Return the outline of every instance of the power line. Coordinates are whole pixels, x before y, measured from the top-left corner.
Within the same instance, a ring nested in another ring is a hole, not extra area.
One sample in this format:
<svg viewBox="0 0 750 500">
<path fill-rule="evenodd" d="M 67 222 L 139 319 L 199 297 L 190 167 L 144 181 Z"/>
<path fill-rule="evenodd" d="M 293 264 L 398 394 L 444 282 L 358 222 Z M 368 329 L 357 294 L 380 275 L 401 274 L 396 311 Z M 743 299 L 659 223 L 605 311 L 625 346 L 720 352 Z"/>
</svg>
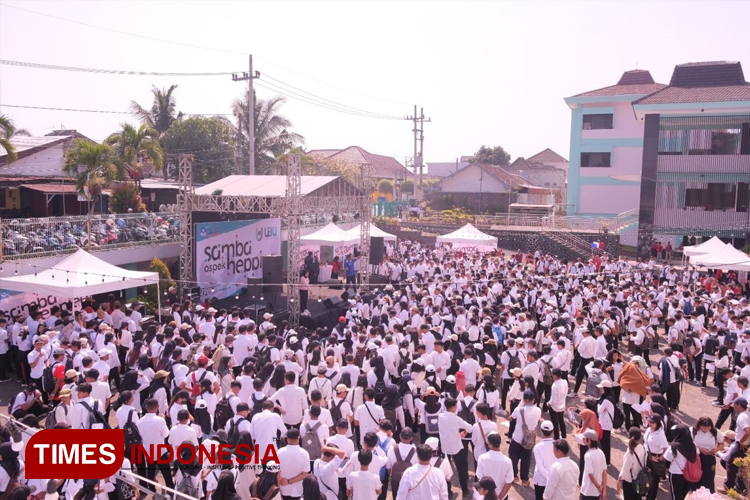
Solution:
<svg viewBox="0 0 750 500">
<path fill-rule="evenodd" d="M 111 28 L 95 25 L 72 19 L 41 12 L 9 4 L 0 3 L 0 7 L 6 7 L 58 20 L 72 23 L 87 27 L 148 40 L 180 46 L 224 53 L 233 54 L 237 54 L 247 56 L 246 52 L 225 49 L 169 40 Z M 371 99 L 398 104 L 408 104 L 403 102 L 376 97 L 343 88 L 333 84 L 314 78 L 268 60 L 259 56 L 258 59 L 262 60 L 269 64 L 312 81 L 340 90 Z"/>
<path fill-rule="evenodd" d="M 98 69 L 63 66 L 39 63 L 4 60 L 0 60 L 0 64 L 5 65 L 29 68 L 55 70 L 101 74 L 110 74 L 134 76 L 196 76 L 200 77 L 215 76 L 225 76 L 233 74 L 233 72 L 201 72 L 197 73 L 189 72 L 152 72 L 138 71 L 118 70 Z"/>
<path fill-rule="evenodd" d="M 51 111 L 83 112 L 88 113 L 115 114 L 123 114 L 130 115 L 131 113 L 127 111 L 105 110 L 80 109 L 70 108 L 51 107 L 33 106 L 24 105 L 4 104 L 0 103 L 0 107 L 4 107 L 26 109 L 44 110 Z M 184 115 L 193 116 L 235 116 L 230 113 L 184 113 Z"/>
</svg>

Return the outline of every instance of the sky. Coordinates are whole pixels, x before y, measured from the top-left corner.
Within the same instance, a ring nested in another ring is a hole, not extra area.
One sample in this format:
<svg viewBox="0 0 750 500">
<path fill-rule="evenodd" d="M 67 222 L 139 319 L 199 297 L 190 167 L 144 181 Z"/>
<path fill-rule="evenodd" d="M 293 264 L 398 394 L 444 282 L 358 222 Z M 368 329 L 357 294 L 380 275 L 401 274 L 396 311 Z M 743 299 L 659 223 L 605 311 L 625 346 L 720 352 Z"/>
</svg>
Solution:
<svg viewBox="0 0 750 500">
<path fill-rule="evenodd" d="M 289 98 L 282 111 L 306 139 L 305 149 L 332 149 L 358 145 L 373 153 L 391 155 L 402 162 L 413 154 L 412 123 L 403 119 L 418 105 L 432 121 L 425 125 L 424 161 L 450 161 L 475 152 L 481 145 L 502 146 L 514 157 L 528 157 L 548 147 L 568 158 L 571 113 L 563 98 L 616 83 L 624 70 L 649 69 L 657 82 L 668 83 L 674 65 L 694 61 L 741 60 L 750 76 L 750 45 L 747 40 L 750 1 L 621 1 L 593 2 L 482 1 L 274 2 L 166 1 L 0 1 L 0 60 L 113 70 L 197 73 L 248 71 L 248 53 L 253 55 L 260 98 L 273 97 L 283 87 Z M 163 88 L 175 83 L 178 109 L 189 114 L 230 113 L 231 102 L 242 94 L 243 84 L 225 76 L 134 76 L 61 71 L 0 65 L 0 111 L 37 136 L 62 128 L 75 129 L 94 140 L 102 140 L 124 121 L 136 123 L 131 115 L 12 108 L 8 105 L 115 111 L 127 111 L 131 101 L 150 106 L 152 84 Z M 395 119 L 364 117 L 316 106 L 298 98 L 312 94 L 327 101 Z"/>
</svg>

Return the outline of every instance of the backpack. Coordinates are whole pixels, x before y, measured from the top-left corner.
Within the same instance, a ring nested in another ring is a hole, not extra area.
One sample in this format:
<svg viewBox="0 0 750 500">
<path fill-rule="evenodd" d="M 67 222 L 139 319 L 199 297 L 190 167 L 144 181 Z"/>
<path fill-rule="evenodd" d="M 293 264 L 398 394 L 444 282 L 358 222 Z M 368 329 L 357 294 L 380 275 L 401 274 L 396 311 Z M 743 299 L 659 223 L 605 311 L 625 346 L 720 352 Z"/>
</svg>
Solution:
<svg viewBox="0 0 750 500">
<path fill-rule="evenodd" d="M 592 370 L 591 376 L 590 374 L 587 379 L 586 390 L 586 395 L 592 397 L 597 398 L 600 396 L 599 389 L 597 386 L 601 381 L 600 374 L 601 372 L 598 370 Z"/>
<path fill-rule="evenodd" d="M 476 400 L 474 400 L 467 406 L 464 399 L 460 403 L 460 408 L 458 412 L 458 416 L 468 423 L 472 425 L 475 423 L 475 416 L 471 410 L 476 405 Z"/>
<path fill-rule="evenodd" d="M 253 402 L 253 406 L 249 414 L 248 418 L 250 419 L 257 414 L 262 412 L 262 405 L 269 397 L 265 396 L 259 400 L 255 398 L 254 393 L 251 397 Z"/>
<path fill-rule="evenodd" d="M 718 349 L 720 344 L 719 341 L 718 336 L 714 335 L 709 335 L 708 339 L 706 339 L 706 344 L 704 348 L 704 351 L 706 355 L 714 356 Z"/>
<path fill-rule="evenodd" d="M 341 377 L 339 383 L 343 384 L 347 387 L 351 387 L 351 375 L 348 371 L 346 372 L 342 372 Z"/>
<path fill-rule="evenodd" d="M 80 403 L 83 407 L 89 411 L 89 420 L 88 429 L 92 429 L 92 425 L 98 424 L 102 425 L 102 429 L 109 429 L 111 428 L 109 424 L 105 419 L 103 415 L 98 408 L 98 400 L 95 399 L 93 409 L 86 401 L 81 401 Z"/>
<path fill-rule="evenodd" d="M 686 317 L 690 317 L 691 314 L 693 310 L 692 302 L 691 301 L 687 301 L 683 303 L 683 312 Z"/>
<path fill-rule="evenodd" d="M 378 446 L 383 452 L 385 456 L 386 450 L 388 445 L 392 438 L 386 437 L 382 442 L 378 436 Z M 385 480 L 387 473 L 387 469 L 385 464 L 379 469 L 379 477 L 382 483 Z"/>
<path fill-rule="evenodd" d="M 143 443 L 143 440 L 137 425 L 133 422 L 132 418 L 135 411 L 135 409 L 131 409 L 128 415 L 127 422 L 123 425 L 124 434 L 124 438 L 126 450 L 130 450 L 133 445 L 139 445 Z"/>
<path fill-rule="evenodd" d="M 677 335 L 675 341 L 676 344 L 681 347 L 684 347 L 685 343 L 686 334 L 685 333 L 682 329 L 677 329 Z"/>
<path fill-rule="evenodd" d="M 439 434 L 439 414 L 426 414 L 425 417 L 426 425 L 425 423 L 426 433 L 432 435 Z"/>
<path fill-rule="evenodd" d="M 406 457 L 402 459 L 399 447 L 395 445 L 394 450 L 395 457 L 396 459 L 391 468 L 391 483 L 392 491 L 398 491 L 401 479 L 405 470 L 412 465 L 411 461 L 416 451 L 415 447 L 412 447 Z"/>
<path fill-rule="evenodd" d="M 355 365 L 361 368 L 363 367 L 363 363 L 366 356 L 367 351 L 365 346 L 359 346 L 356 350 L 355 359 L 354 361 Z"/>
<path fill-rule="evenodd" d="M 200 383 L 204 380 L 208 372 L 205 369 L 204 372 L 201 376 L 200 379 L 196 380 L 195 372 L 193 372 L 191 376 L 192 384 L 191 393 L 191 397 L 194 401 L 202 392 Z"/>
<path fill-rule="evenodd" d="M 620 333 L 620 328 L 619 323 L 616 318 L 613 318 L 611 330 L 613 336 L 618 337 L 619 337 Z"/>
<path fill-rule="evenodd" d="M 208 436 L 211 432 L 211 420 L 210 415 L 207 408 L 196 408 L 195 410 L 194 423 L 198 425 L 201 429 L 204 436 Z"/>
<path fill-rule="evenodd" d="M 184 472 L 181 480 L 175 485 L 175 490 L 179 492 L 194 498 L 200 498 L 200 490 L 199 486 L 195 486 L 192 480 L 193 476 Z M 197 484 L 200 485 L 200 480 Z"/>
<path fill-rule="evenodd" d="M 510 371 L 516 368 L 521 368 L 521 363 L 518 350 L 514 356 L 509 353 L 509 359 L 508 366 L 506 371 L 510 373 Z"/>
<path fill-rule="evenodd" d="M 686 460 L 686 465 L 683 470 L 683 474 L 684 478 L 687 482 L 694 483 L 700 482 L 703 474 L 702 467 L 700 459 L 700 452 L 696 450 L 697 451 L 695 460 L 692 462 Z"/>
<path fill-rule="evenodd" d="M 636 495 L 642 497 L 646 496 L 651 487 L 652 481 L 652 475 L 648 467 L 644 466 L 637 454 L 634 454 L 637 461 L 641 469 L 632 482 L 632 487 Z"/>
<path fill-rule="evenodd" d="M 257 359 L 256 366 L 259 372 L 261 367 L 263 367 L 266 363 L 270 362 L 271 350 L 271 346 L 265 346 L 256 352 L 256 357 Z"/>
<path fill-rule="evenodd" d="M 537 439 L 536 430 L 531 430 L 527 425 L 525 419 L 525 412 L 523 408 L 520 411 L 520 417 L 522 428 L 522 440 L 521 445 L 524 449 L 528 450 L 532 450 L 534 447 Z"/>
<path fill-rule="evenodd" d="M 385 373 L 382 377 L 378 377 L 374 386 L 375 394 L 375 404 L 380 405 L 386 394 L 387 390 L 386 384 L 384 379 Z"/>
<path fill-rule="evenodd" d="M 54 427 L 58 421 L 57 420 L 56 412 L 56 408 L 47 414 L 45 422 L 45 429 L 50 429 Z M 62 405 L 66 416 L 67 417 L 69 409 L 67 405 Z M 16 399 L 14 398 L 13 402 Z"/>
<path fill-rule="evenodd" d="M 346 400 L 342 398 L 338 403 L 334 403 L 331 405 L 330 412 L 331 416 L 334 426 L 336 425 L 338 421 L 342 418 L 342 413 L 341 408 L 345 401 Z"/>
<path fill-rule="evenodd" d="M 674 366 L 670 360 L 666 361 L 669 363 L 671 368 L 674 375 L 674 378 L 673 383 L 674 381 L 681 382 L 685 380 L 685 378 L 684 373 L 681 366 L 680 365 L 679 360 L 677 366 Z"/>
<path fill-rule="evenodd" d="M 318 420 L 312 428 L 309 422 L 304 424 L 307 430 L 305 435 L 301 440 L 301 446 L 308 454 L 311 461 L 321 458 L 321 443 L 318 435 L 317 434 L 317 429 L 323 424 Z"/>
<path fill-rule="evenodd" d="M 551 362 L 546 362 L 542 361 L 543 377 L 542 381 L 544 385 L 551 386 L 554 381 L 552 374 Z"/>
<path fill-rule="evenodd" d="M 228 442 L 232 447 L 232 448 L 236 448 L 239 438 L 239 429 L 238 431 L 239 423 L 244 419 L 236 419 L 232 418 L 229 422 L 230 422 L 230 426 L 227 434 Z"/>
<path fill-rule="evenodd" d="M 214 416 L 214 430 L 224 429 L 227 423 L 231 419 L 235 416 L 231 406 L 228 399 L 224 398 L 217 402 Z"/>
<path fill-rule="evenodd" d="M 727 332 L 725 336 L 724 337 L 724 344 L 727 348 L 732 350 L 736 349 L 738 340 L 737 338 L 737 334 L 733 332 Z"/>
<path fill-rule="evenodd" d="M 624 414 L 617 405 L 614 405 L 614 415 L 609 415 L 612 421 L 613 429 L 619 429 L 623 426 L 624 422 Z"/>
<path fill-rule="evenodd" d="M 410 361 L 408 353 L 404 355 L 399 351 L 398 356 L 399 354 L 399 363 L 397 369 L 399 376 L 403 371 L 407 369 L 408 364 Z"/>
<path fill-rule="evenodd" d="M 57 383 L 54 376 L 54 370 L 58 364 L 62 364 L 56 361 L 51 365 L 44 368 L 42 376 L 42 389 L 49 394 L 53 394 L 56 387 Z"/>
</svg>

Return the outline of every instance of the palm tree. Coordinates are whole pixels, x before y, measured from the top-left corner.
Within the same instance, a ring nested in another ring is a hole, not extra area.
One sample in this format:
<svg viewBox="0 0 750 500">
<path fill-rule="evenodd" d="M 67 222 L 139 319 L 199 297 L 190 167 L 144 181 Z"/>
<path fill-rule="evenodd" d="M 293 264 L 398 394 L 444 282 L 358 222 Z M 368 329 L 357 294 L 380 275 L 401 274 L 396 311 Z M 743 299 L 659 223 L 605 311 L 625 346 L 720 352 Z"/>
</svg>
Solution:
<svg viewBox="0 0 750 500">
<path fill-rule="evenodd" d="M 158 140 L 159 133 L 154 129 L 142 124 L 136 129 L 133 125 L 126 123 L 121 123 L 121 131 L 110 135 L 104 142 L 112 147 L 115 157 L 115 162 L 118 168 L 118 173 L 122 176 L 123 171 L 127 173 L 130 178 L 135 181 L 140 191 L 145 163 L 149 163 L 156 171 L 163 169 L 163 153 Z"/>
<path fill-rule="evenodd" d="M 92 200 L 101 195 L 103 185 L 114 179 L 117 174 L 117 167 L 114 152 L 109 144 L 99 144 L 83 139 L 75 139 L 66 153 L 63 170 L 76 180 L 76 188 L 79 194 L 87 199 L 88 205 L 87 231 L 88 235 L 88 249 L 90 252 L 91 232 Z"/>
<path fill-rule="evenodd" d="M 18 156 L 15 147 L 10 140 L 14 135 L 18 135 L 18 131 L 10 118 L 5 115 L 0 115 L 0 147 L 4 148 L 7 154 L 7 163 L 9 164 L 17 160 Z"/>
<path fill-rule="evenodd" d="M 287 101 L 283 96 L 277 96 L 267 100 L 259 99 L 253 93 L 254 109 L 254 120 L 255 142 L 254 146 L 256 173 L 268 173 L 276 162 L 277 157 L 286 153 L 295 146 L 304 144 L 304 136 L 288 131 L 292 126 L 291 120 L 279 114 L 277 109 Z M 232 105 L 232 112 L 237 120 L 237 142 L 241 149 L 244 163 L 248 163 L 249 148 L 247 137 L 249 111 L 249 91 L 241 98 L 235 99 Z"/>
<path fill-rule="evenodd" d="M 152 87 L 153 101 L 151 108 L 147 110 L 134 101 L 131 101 L 130 110 L 132 115 L 149 128 L 157 131 L 159 137 L 162 137 L 174 122 L 182 119 L 184 113 L 176 111 L 176 102 L 173 91 L 179 86 L 175 84 L 166 89 L 160 89 L 155 86 Z M 168 177 L 168 168 L 163 169 L 163 177 L 166 181 Z"/>
</svg>

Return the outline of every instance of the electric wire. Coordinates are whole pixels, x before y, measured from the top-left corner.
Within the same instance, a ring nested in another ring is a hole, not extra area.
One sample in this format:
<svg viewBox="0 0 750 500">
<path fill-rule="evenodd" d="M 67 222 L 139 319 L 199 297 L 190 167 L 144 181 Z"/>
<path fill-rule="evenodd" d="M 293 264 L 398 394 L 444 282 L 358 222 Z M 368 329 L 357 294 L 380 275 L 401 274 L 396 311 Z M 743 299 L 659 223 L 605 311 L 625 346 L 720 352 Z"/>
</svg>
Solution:
<svg viewBox="0 0 750 500">
<path fill-rule="evenodd" d="M 108 74 L 138 76 L 189 76 L 201 77 L 220 76 L 229 76 L 243 71 L 225 72 L 155 72 L 139 71 L 119 70 L 88 68 L 84 68 L 68 66 L 62 66 L 49 64 L 29 62 L 5 60 L 0 60 L 0 65 L 4 65 L 28 68 L 53 70 L 99 74 Z"/>
</svg>

